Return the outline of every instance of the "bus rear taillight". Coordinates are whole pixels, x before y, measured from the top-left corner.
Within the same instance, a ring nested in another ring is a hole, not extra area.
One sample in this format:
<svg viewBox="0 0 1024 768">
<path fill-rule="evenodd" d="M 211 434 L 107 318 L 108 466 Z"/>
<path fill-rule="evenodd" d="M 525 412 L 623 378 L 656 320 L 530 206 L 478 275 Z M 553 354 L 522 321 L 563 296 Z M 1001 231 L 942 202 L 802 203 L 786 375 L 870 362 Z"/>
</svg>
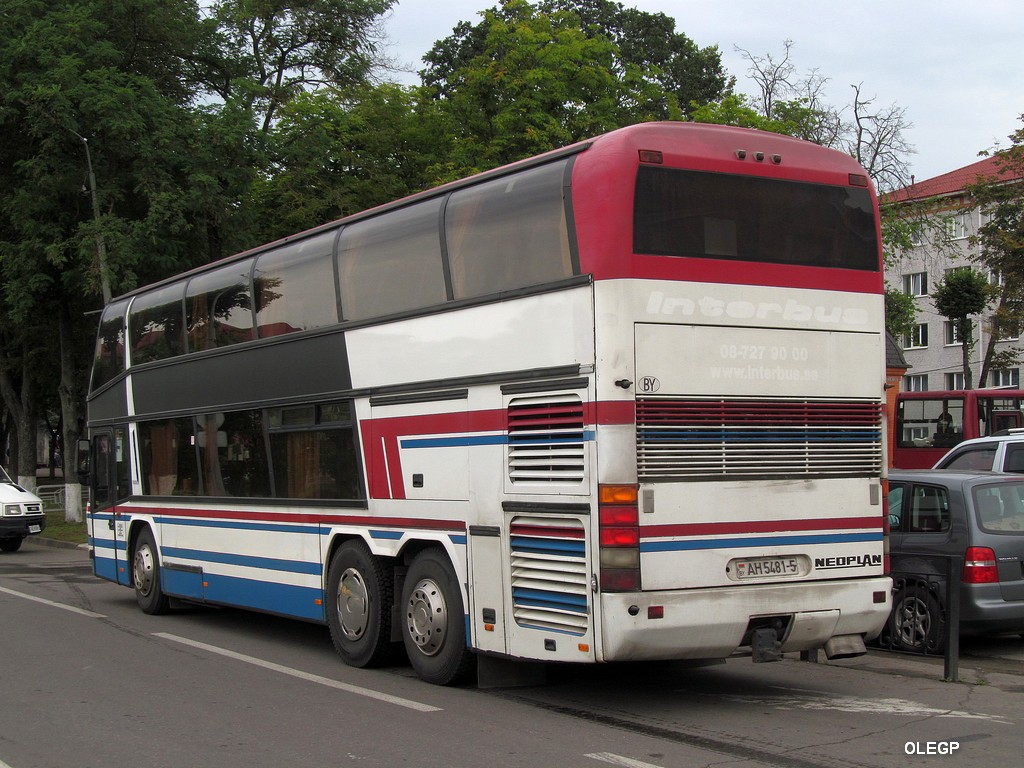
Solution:
<svg viewBox="0 0 1024 768">
<path fill-rule="evenodd" d="M 984 547 L 970 547 L 966 550 L 962 576 L 962 582 L 971 584 L 990 583 L 999 583 L 998 568 L 994 551 L 990 548 Z"/>
<path fill-rule="evenodd" d="M 622 486 L 602 485 L 599 489 L 599 530 L 600 590 L 606 592 L 639 591 L 641 587 L 640 570 L 638 492 L 637 486 Z"/>
</svg>

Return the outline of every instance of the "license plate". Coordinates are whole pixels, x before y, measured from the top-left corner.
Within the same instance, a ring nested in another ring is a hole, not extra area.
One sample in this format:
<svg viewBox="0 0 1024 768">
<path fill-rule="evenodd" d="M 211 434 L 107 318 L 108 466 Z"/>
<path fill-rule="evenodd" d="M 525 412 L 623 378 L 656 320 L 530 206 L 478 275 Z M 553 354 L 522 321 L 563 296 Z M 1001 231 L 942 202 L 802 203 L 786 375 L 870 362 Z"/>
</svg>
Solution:
<svg viewBox="0 0 1024 768">
<path fill-rule="evenodd" d="M 28 526 L 29 533 L 32 534 L 40 533 L 42 529 L 40 525 L 32 524 Z"/>
<path fill-rule="evenodd" d="M 780 576 L 798 575 L 800 571 L 797 557 L 768 557 L 736 561 L 737 578 L 741 579 Z"/>
</svg>

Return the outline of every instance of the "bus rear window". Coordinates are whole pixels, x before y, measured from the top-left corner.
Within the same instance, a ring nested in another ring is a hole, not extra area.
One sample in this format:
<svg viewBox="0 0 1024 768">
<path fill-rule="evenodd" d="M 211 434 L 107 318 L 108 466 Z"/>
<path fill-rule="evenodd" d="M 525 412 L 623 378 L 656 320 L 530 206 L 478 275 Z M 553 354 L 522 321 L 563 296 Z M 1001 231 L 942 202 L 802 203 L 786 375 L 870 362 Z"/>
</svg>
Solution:
<svg viewBox="0 0 1024 768">
<path fill-rule="evenodd" d="M 878 271 L 879 261 L 872 201 L 868 189 L 794 182 L 755 177 L 641 166 L 638 173 L 634 209 L 634 252 L 643 254 L 737 260 L 779 264 Z"/>
</svg>

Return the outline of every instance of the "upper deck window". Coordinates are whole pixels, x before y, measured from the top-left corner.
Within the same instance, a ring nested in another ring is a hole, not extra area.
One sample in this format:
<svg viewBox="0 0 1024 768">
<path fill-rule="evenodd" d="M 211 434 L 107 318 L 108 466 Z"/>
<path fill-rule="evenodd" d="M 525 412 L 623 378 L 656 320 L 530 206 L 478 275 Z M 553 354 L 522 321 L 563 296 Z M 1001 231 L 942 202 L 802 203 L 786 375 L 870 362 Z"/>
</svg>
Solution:
<svg viewBox="0 0 1024 768">
<path fill-rule="evenodd" d="M 348 225 L 342 232 L 338 244 L 339 271 L 343 314 L 346 320 L 357 320 L 442 304 L 447 300 L 441 251 L 440 222 L 441 199 L 434 199 L 374 218 Z"/>
<path fill-rule="evenodd" d="M 252 258 L 241 262 L 237 262 L 193 278 L 189 283 L 186 293 L 186 316 L 189 351 L 200 351 L 251 340 L 254 336 L 250 279 Z"/>
<path fill-rule="evenodd" d="M 91 386 L 91 390 L 95 391 L 125 371 L 125 313 L 128 301 L 121 301 L 107 306 L 104 310 L 100 321 L 96 345 Z"/>
<path fill-rule="evenodd" d="M 130 309 L 128 323 L 131 342 L 131 364 L 135 365 L 180 355 L 184 350 L 183 294 L 184 284 L 180 282 L 143 294 L 135 298 Z"/>
<path fill-rule="evenodd" d="M 455 299 L 493 294 L 512 289 L 542 284 L 572 276 L 573 272 L 562 187 L 566 160 L 530 169 L 452 193 L 446 209 L 445 228 Z"/>
<path fill-rule="evenodd" d="M 823 185 L 744 176 L 641 166 L 638 173 L 634 209 L 634 252 L 645 254 L 737 260 L 792 265 L 879 271 L 879 263 L 873 207 L 869 191 L 864 188 Z"/>
<path fill-rule="evenodd" d="M 294 242 L 267 252 L 258 257 L 254 277 L 258 332 L 261 338 L 328 326 L 338 322 L 337 304 L 332 256 L 336 229 Z"/>
</svg>

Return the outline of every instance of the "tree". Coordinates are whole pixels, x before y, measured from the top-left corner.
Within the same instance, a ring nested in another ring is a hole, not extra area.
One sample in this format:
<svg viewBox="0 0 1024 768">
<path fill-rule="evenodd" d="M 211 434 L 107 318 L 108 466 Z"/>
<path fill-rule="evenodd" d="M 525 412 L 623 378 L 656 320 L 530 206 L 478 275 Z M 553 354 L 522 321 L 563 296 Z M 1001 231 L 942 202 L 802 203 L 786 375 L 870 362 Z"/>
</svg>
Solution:
<svg viewBox="0 0 1024 768">
<path fill-rule="evenodd" d="M 936 284 L 931 295 L 937 311 L 953 323 L 956 330 L 956 337 L 962 346 L 965 389 L 973 389 L 973 384 L 970 357 L 974 345 L 972 316 L 982 313 L 993 296 L 986 275 L 970 268 L 959 268 L 951 270 Z"/>
<path fill-rule="evenodd" d="M 885 324 L 887 332 L 898 339 L 911 331 L 916 323 L 916 304 L 913 298 L 901 290 L 887 286 L 884 299 L 885 303 Z"/>
<path fill-rule="evenodd" d="M 220 0 L 211 5 L 212 20 L 216 22 L 221 48 L 215 69 L 204 68 L 207 86 L 225 101 L 239 101 L 256 117 L 264 134 L 270 130 L 281 109 L 301 95 L 324 85 L 345 87 L 364 83 L 379 60 L 378 50 L 382 35 L 378 25 L 381 15 L 393 6 L 397 0 L 306 0 L 298 4 L 280 0 Z"/>
<path fill-rule="evenodd" d="M 1019 336 L 1024 320 L 1024 127 L 1009 136 L 1011 145 L 995 154 L 997 173 L 977 179 L 975 183 L 966 185 L 965 190 L 984 213 L 984 223 L 970 240 L 972 245 L 979 248 L 973 259 L 1000 278 L 995 310 L 989 319 L 990 333 L 978 382 L 983 387 L 991 369 L 1016 367 L 1019 363 L 1021 349 L 1013 348 L 1001 354 L 996 353 L 996 342 L 1010 335 Z"/>
</svg>

